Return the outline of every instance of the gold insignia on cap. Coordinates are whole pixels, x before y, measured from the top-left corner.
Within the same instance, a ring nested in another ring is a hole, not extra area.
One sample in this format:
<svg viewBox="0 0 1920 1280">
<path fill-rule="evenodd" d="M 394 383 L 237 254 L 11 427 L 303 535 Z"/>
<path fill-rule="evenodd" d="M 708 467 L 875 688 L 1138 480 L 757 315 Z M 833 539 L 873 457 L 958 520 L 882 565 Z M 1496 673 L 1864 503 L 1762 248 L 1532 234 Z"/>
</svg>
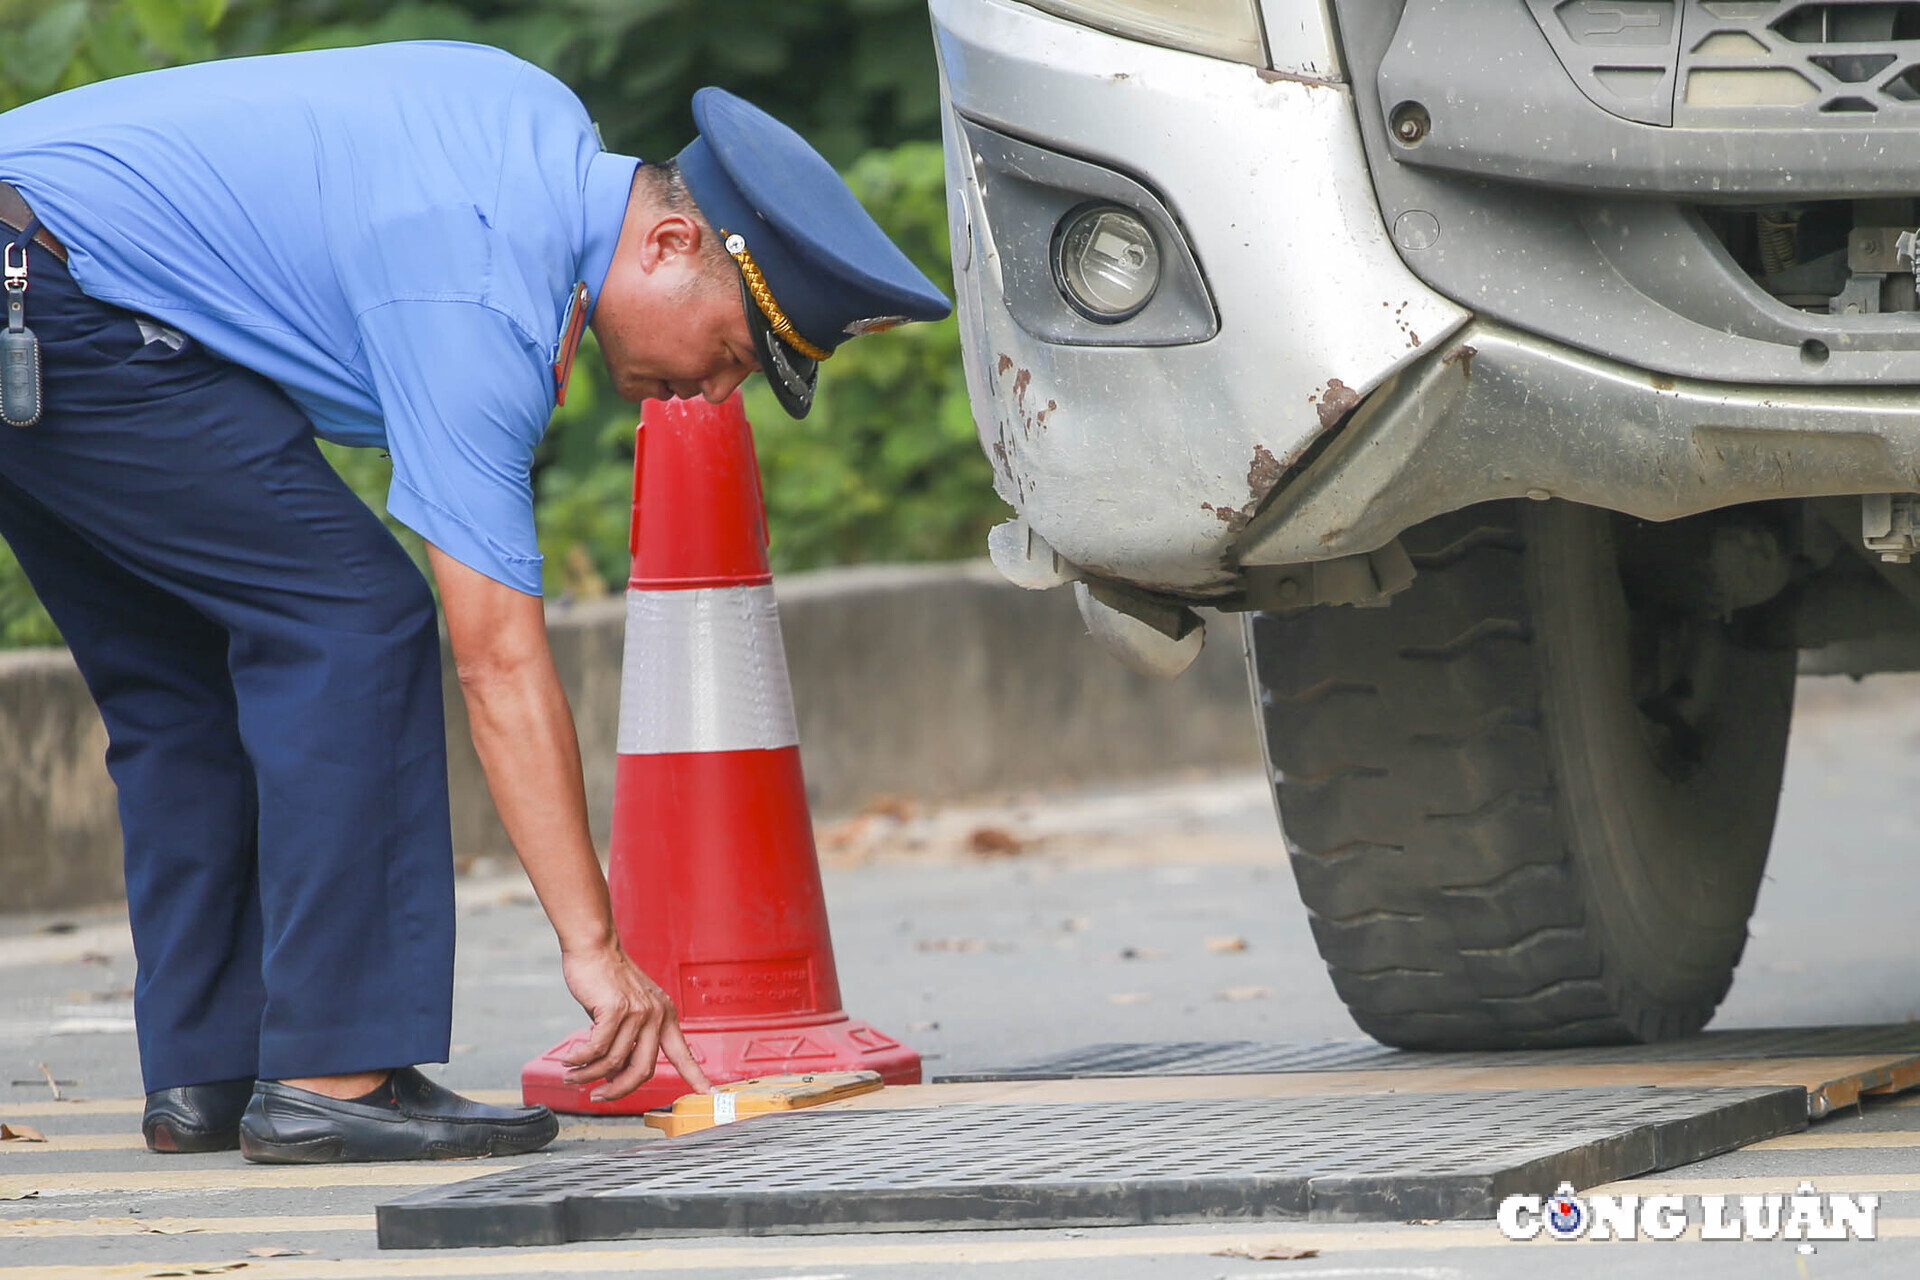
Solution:
<svg viewBox="0 0 1920 1280">
<path fill-rule="evenodd" d="M 809 342 L 799 334 L 774 298 L 771 290 L 746 245 L 744 237 L 721 229 L 724 246 L 735 259 L 751 294 L 773 332 L 800 353 L 817 361 L 827 360 L 832 353 Z"/>
<path fill-rule="evenodd" d="M 853 337 L 863 336 L 892 329 L 908 322 L 909 317 L 896 315 L 858 319 L 846 324 L 844 332 Z"/>
</svg>

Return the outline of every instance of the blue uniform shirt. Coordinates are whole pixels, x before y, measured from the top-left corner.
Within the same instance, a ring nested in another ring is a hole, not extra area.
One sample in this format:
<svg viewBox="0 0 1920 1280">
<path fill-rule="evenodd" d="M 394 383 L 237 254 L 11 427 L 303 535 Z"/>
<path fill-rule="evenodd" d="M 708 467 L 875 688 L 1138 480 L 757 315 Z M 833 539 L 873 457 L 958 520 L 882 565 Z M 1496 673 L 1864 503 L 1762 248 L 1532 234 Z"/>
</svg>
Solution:
<svg viewBox="0 0 1920 1280">
<path fill-rule="evenodd" d="M 142 74 L 82 87 L 0 114 L 0 170 L 69 249 L 72 274 L 88 295 L 159 319 L 282 386 L 328 440 L 389 449 L 394 465 L 389 512 L 454 558 L 524 593 L 541 591 L 530 484 L 531 459 L 554 406 L 553 361 L 575 281 L 599 295 L 621 227 L 637 160 L 605 153 L 579 99 L 548 74 L 495 48 L 447 43 L 402 43 L 216 62 Z"/>
</svg>

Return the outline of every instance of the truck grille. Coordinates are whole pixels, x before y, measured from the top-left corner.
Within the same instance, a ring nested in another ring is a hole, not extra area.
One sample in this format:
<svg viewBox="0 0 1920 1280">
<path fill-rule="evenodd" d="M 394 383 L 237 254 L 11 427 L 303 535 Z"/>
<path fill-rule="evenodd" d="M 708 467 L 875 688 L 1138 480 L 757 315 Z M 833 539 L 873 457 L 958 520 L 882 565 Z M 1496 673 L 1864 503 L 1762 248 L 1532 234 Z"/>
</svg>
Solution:
<svg viewBox="0 0 1920 1280">
<path fill-rule="evenodd" d="M 1617 117 L 1649 125 L 1722 128 L 1750 122 L 1777 127 L 1797 118 L 1859 124 L 1862 117 L 1890 111 L 1905 125 L 1920 112 L 1920 2 L 1752 0 L 1527 0 L 1534 17 L 1574 82 L 1593 103 Z"/>
</svg>

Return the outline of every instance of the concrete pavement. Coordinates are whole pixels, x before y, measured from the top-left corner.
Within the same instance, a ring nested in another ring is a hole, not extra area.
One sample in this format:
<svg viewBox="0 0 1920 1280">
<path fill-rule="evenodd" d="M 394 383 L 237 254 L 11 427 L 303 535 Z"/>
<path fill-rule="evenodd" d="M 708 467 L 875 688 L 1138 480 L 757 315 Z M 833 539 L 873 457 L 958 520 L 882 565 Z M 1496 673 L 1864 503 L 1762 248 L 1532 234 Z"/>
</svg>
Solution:
<svg viewBox="0 0 1920 1280">
<path fill-rule="evenodd" d="M 1884 1239 L 1797 1251 L 1788 1243 L 1507 1244 L 1486 1223 L 1333 1227 L 1318 1224 L 633 1243 L 542 1250 L 380 1255 L 372 1243 L 371 1207 L 431 1180 L 480 1175 L 508 1163 L 275 1170 L 247 1166 L 235 1155 L 159 1158 L 142 1151 L 127 989 L 134 977 L 122 920 L 96 913 L 0 919 L 0 1121 L 35 1125 L 53 1141 L 0 1145 L 0 1199 L 0 1226 L 0 1276 L 211 1274 L 237 1263 L 258 1276 L 687 1274 L 702 1277 L 894 1276 L 1247 1277 L 1654 1275 L 1906 1276 L 1920 1271 L 1920 1107 L 1900 1098 L 1828 1120 L 1807 1133 L 1642 1181 L 1642 1190 L 1791 1188 L 1804 1176 L 1825 1190 L 1881 1190 Z M 848 1009 L 921 1048 L 931 1074 L 985 1067 L 1104 1040 L 1349 1038 L 1355 1034 L 1314 953 L 1258 776 L 1235 775 L 925 810 L 896 800 L 823 828 L 820 843 Z M 1907 1020 L 1920 1013 L 1912 916 L 1920 894 L 1910 859 L 1920 810 L 1911 799 L 1920 756 L 1920 679 L 1879 677 L 1861 686 L 1805 682 L 1775 852 L 1746 959 L 1717 1027 Z M 455 1053 L 440 1078 L 468 1091 L 510 1088 L 521 1063 L 580 1023 L 559 979 L 551 935 L 519 882 L 499 878 L 463 884 Z M 599 1121 L 568 1128 L 547 1159 L 641 1140 L 635 1122 Z M 1273 1241 L 1320 1250 L 1314 1259 L 1269 1261 L 1213 1256 L 1222 1247 Z M 40 1063 L 73 1095 L 94 1103 L 53 1102 Z"/>
</svg>

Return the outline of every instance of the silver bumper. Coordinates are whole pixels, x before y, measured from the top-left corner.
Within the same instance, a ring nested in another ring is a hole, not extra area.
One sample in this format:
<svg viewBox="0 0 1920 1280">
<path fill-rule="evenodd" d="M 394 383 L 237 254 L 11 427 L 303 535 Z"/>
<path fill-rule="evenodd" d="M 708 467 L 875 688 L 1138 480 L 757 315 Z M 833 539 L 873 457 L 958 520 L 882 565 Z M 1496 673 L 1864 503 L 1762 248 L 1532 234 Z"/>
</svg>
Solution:
<svg viewBox="0 0 1920 1280">
<path fill-rule="evenodd" d="M 1920 490 L 1920 401 L 1910 388 L 1804 388 L 1755 387 L 1664 377 L 1484 321 L 1475 321 L 1366 401 L 1327 450 L 1251 524 L 1242 551 L 1242 565 L 1291 565 L 1374 551 L 1414 524 L 1473 503 L 1514 497 L 1559 498 L 1659 521 L 1758 500 Z"/>
<path fill-rule="evenodd" d="M 1286 77 L 1108 36 L 1005 0 L 932 0 L 948 115 L 946 140 L 956 280 L 970 396 L 999 492 L 1061 557 L 1087 572 L 1190 597 L 1228 594 L 1236 588 L 1238 550 L 1252 518 L 1306 448 L 1365 395 L 1463 324 L 1467 314 L 1413 278 L 1392 249 L 1374 201 L 1350 95 L 1344 86 Z M 1137 180 L 1157 194 L 1183 234 L 1219 321 L 1214 337 L 1168 345 L 1091 345 L 1036 336 L 1008 306 L 1009 279 L 1043 270 L 1034 245 L 993 224 L 981 186 L 990 180 L 955 116 Z"/>
</svg>

